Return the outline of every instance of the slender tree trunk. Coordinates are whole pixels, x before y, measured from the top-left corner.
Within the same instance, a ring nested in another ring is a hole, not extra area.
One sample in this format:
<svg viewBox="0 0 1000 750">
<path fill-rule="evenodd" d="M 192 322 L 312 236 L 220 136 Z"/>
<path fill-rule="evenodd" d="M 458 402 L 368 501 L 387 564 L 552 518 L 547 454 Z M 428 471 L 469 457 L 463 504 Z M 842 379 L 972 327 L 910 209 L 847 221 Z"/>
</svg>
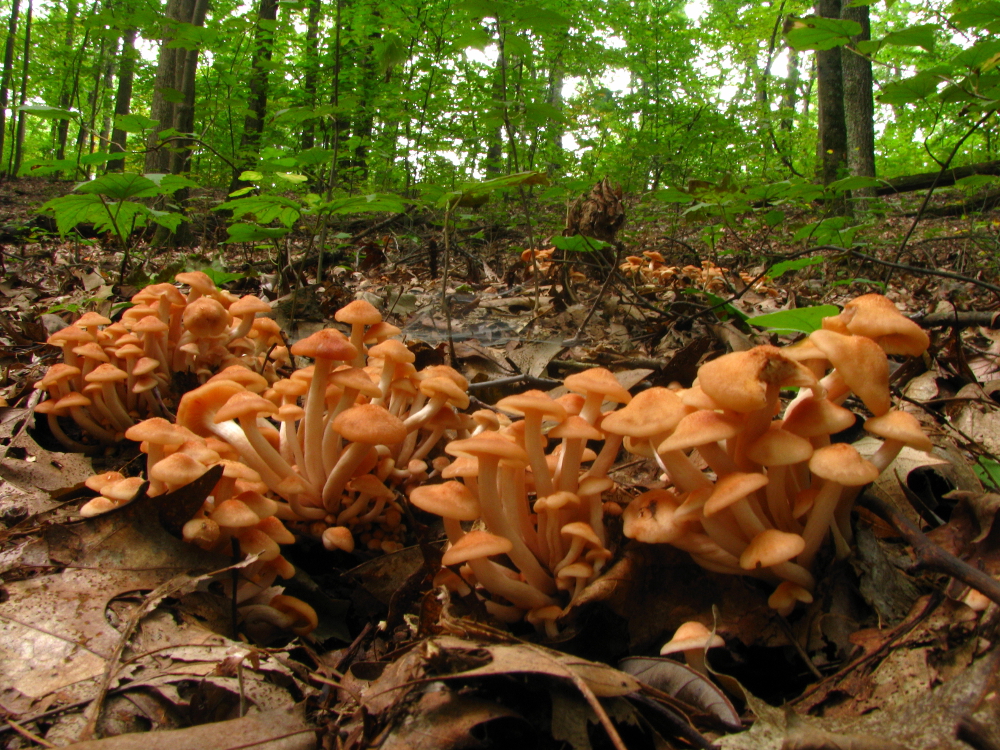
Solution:
<svg viewBox="0 0 1000 750">
<path fill-rule="evenodd" d="M 547 103 L 561 113 L 564 105 L 563 96 L 564 74 L 563 55 L 561 50 L 554 57 L 549 72 Z M 565 130 L 562 121 L 554 120 L 548 127 L 547 139 L 550 152 L 548 156 L 546 169 L 550 175 L 559 170 L 562 165 L 563 153 L 562 141 Z"/>
<path fill-rule="evenodd" d="M 847 157 L 850 174 L 854 176 L 875 177 L 873 79 L 871 61 L 849 50 L 842 50 L 844 105 L 848 146 Z M 853 43 L 871 39 L 869 6 L 845 6 L 842 10 L 842 18 L 855 21 L 861 25 L 862 33 L 852 38 Z M 874 195 L 873 188 L 854 191 L 855 196 L 867 197 Z"/>
<path fill-rule="evenodd" d="M 305 106 L 314 108 L 318 100 L 317 93 L 317 84 L 320 66 L 319 57 L 318 31 L 321 0 L 310 0 L 308 14 L 304 48 L 305 54 L 305 72 L 303 82 L 303 90 L 305 97 Z M 301 149 L 305 150 L 315 147 L 315 120 L 311 119 L 304 122 L 301 138 Z"/>
<path fill-rule="evenodd" d="M 135 42 L 138 31 L 134 28 L 130 28 L 125 31 L 118 69 L 118 85 L 115 98 L 114 115 L 119 116 L 129 115 L 130 111 L 135 67 Z M 109 149 L 111 153 L 122 153 L 126 151 L 127 141 L 127 131 L 114 127 L 112 133 Z M 124 170 L 125 164 L 125 158 L 109 161 L 106 168 L 111 172 L 120 172 Z"/>
<path fill-rule="evenodd" d="M 158 58 L 150 115 L 158 124 L 150 135 L 148 140 L 144 171 L 148 173 L 165 173 L 169 171 L 170 161 L 170 153 L 166 149 L 158 147 L 159 139 L 157 132 L 173 127 L 174 117 L 175 84 L 178 55 L 184 51 L 168 47 L 168 43 L 172 40 L 170 26 L 164 23 L 163 32 Z M 193 0 L 167 0 L 165 14 L 168 19 L 183 23 L 185 6 L 189 16 L 193 5 Z"/>
<path fill-rule="evenodd" d="M 277 0 L 260 0 L 260 4 L 254 34 L 254 45 L 249 83 L 248 111 L 245 120 L 239 150 L 240 171 L 234 172 L 229 192 L 233 192 L 250 184 L 238 178 L 241 171 L 251 168 L 258 158 L 266 113 L 268 94 L 270 61 L 273 49 L 275 23 L 277 16 Z"/>
<path fill-rule="evenodd" d="M 6 127 L 6 115 L 13 72 L 13 66 L 14 48 L 16 44 L 17 26 L 19 11 L 19 0 L 14 0 L 9 18 L 8 29 L 3 61 L 2 78 L 0 78 L 0 164 L 3 163 L 3 152 L 5 143 Z"/>
<path fill-rule="evenodd" d="M 66 57 L 66 63 L 64 67 L 59 100 L 59 107 L 65 109 L 69 108 L 74 98 L 78 82 L 79 67 L 75 65 L 75 56 L 73 55 L 75 35 L 75 21 L 79 10 L 76 0 L 67 0 L 65 43 L 63 52 Z M 56 158 L 60 160 L 64 159 L 68 134 L 69 120 L 58 120 L 56 131 Z"/>
<path fill-rule="evenodd" d="M 176 58 L 175 79 L 174 88 L 181 93 L 181 100 L 175 104 L 173 112 L 173 128 L 183 134 L 193 133 L 195 122 L 195 111 L 196 79 L 199 52 L 196 48 L 188 50 L 179 50 Z M 172 144 L 169 168 L 171 174 L 180 174 L 188 171 L 190 166 L 192 140 L 188 138 L 180 138 Z M 194 0 L 189 22 L 198 27 L 204 26 L 209 0 Z M 175 194 L 175 199 L 183 201 L 187 196 Z"/>
<path fill-rule="evenodd" d="M 825 185 L 838 179 L 846 167 L 847 137 L 844 109 L 843 80 L 840 47 L 816 52 L 817 81 L 818 85 L 819 130 L 818 137 L 819 163 L 818 176 Z M 818 15 L 828 18 L 840 18 L 841 0 L 819 0 L 816 7 Z"/>
<path fill-rule="evenodd" d="M 28 7 L 25 20 L 25 26 L 24 49 L 22 63 L 22 74 L 19 98 L 19 104 L 22 108 L 27 103 L 27 95 L 31 54 L 31 34 L 33 15 L 33 0 L 28 0 Z M 10 174 L 17 175 L 20 170 L 25 132 L 25 114 L 24 110 L 18 110 L 17 125 L 13 151 L 13 164 Z"/>
</svg>

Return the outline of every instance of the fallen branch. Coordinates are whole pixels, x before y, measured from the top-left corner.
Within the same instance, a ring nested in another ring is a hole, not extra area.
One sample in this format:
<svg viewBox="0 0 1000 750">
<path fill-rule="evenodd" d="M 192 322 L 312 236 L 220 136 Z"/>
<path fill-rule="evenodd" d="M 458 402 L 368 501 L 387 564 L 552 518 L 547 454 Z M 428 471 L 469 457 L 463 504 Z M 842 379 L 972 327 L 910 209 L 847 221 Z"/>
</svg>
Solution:
<svg viewBox="0 0 1000 750">
<path fill-rule="evenodd" d="M 916 559 L 915 568 L 927 570 L 947 575 L 975 589 L 996 603 L 1000 605 L 1000 582 L 984 572 L 948 552 L 928 539 L 926 535 L 908 518 L 888 503 L 870 494 L 863 494 L 858 501 L 860 505 L 868 509 L 893 526 L 913 549 Z"/>
</svg>

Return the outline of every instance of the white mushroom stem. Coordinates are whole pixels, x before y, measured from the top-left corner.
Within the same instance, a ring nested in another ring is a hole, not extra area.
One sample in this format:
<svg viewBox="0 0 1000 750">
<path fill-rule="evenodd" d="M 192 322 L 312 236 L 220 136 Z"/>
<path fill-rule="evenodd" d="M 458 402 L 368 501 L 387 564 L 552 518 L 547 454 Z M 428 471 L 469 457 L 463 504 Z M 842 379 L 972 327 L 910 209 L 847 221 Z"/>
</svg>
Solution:
<svg viewBox="0 0 1000 750">
<path fill-rule="evenodd" d="M 330 473 L 323 487 L 322 496 L 323 504 L 329 512 L 334 512 L 338 509 L 340 502 L 340 496 L 354 472 L 364 459 L 371 447 L 371 444 L 360 442 L 353 442 L 342 452 L 336 464 Z"/>
<path fill-rule="evenodd" d="M 535 557 L 539 560 L 539 552 L 536 528 L 530 517 L 530 510 L 527 497 L 523 485 L 518 483 L 516 476 L 525 474 L 522 469 L 502 463 L 499 468 L 500 474 L 500 491 L 501 503 L 508 525 L 518 531 L 522 540 Z"/>
<path fill-rule="evenodd" d="M 623 440 L 624 435 L 616 435 L 608 432 L 601 450 L 584 477 L 606 477 L 619 453 Z"/>
<path fill-rule="evenodd" d="M 601 412 L 601 407 L 604 400 L 604 394 L 597 392 L 587 392 L 585 396 L 585 402 L 581 409 L 579 416 L 591 425 L 595 424 Z"/>
<path fill-rule="evenodd" d="M 554 491 L 552 479 L 544 453 L 544 445 L 546 441 L 542 434 L 542 424 L 543 418 L 541 412 L 528 409 L 525 413 L 525 427 L 524 432 L 525 448 L 532 471 L 537 496 L 542 497 L 549 495 Z"/>
<path fill-rule="evenodd" d="M 787 467 L 783 465 L 767 466 L 768 483 L 765 488 L 768 511 L 776 528 L 787 531 L 791 530 L 792 516 L 792 509 L 788 499 L 786 481 Z"/>
<path fill-rule="evenodd" d="M 717 442 L 710 442 L 708 443 L 696 446 L 696 449 L 712 470 L 719 476 L 737 471 L 737 465 L 724 449 Z"/>
<path fill-rule="evenodd" d="M 527 583 L 513 579 L 507 575 L 499 565 L 485 558 L 475 558 L 468 561 L 479 583 L 490 592 L 506 599 L 516 606 L 523 609 L 528 610 L 558 604 L 553 598 L 544 594 L 533 586 Z"/>
<path fill-rule="evenodd" d="M 521 536 L 517 527 L 508 523 L 498 490 L 498 468 L 499 460 L 497 456 L 482 455 L 478 457 L 479 471 L 479 497 L 483 519 L 486 523 L 488 530 L 511 541 L 513 547 L 508 556 L 521 572 L 527 581 L 541 593 L 550 594 L 555 592 L 555 583 L 536 558 Z"/>
<path fill-rule="evenodd" d="M 114 433 L 106 429 L 93 420 L 84 408 L 79 406 L 74 406 L 69 409 L 71 418 L 84 430 L 102 442 L 108 444 L 112 444 L 117 442 L 118 438 Z"/>
<path fill-rule="evenodd" d="M 86 453 L 91 450 L 94 446 L 88 446 L 80 443 L 70 438 L 58 423 L 57 415 L 51 412 L 46 415 L 48 425 L 52 433 L 63 446 L 70 452 Z"/>
<path fill-rule="evenodd" d="M 577 492 L 580 472 L 580 464 L 585 442 L 584 438 L 567 438 L 563 440 L 557 475 L 556 487 L 557 491 Z"/>
<path fill-rule="evenodd" d="M 796 584 L 810 591 L 814 589 L 815 585 L 815 580 L 811 573 L 804 567 L 792 562 L 783 562 L 769 566 L 769 569 L 782 579 Z"/>
<path fill-rule="evenodd" d="M 710 480 L 694 466 L 689 457 L 679 450 L 674 451 L 656 452 L 654 454 L 676 488 L 682 492 L 689 492 L 704 487 L 712 486 Z"/>
<path fill-rule="evenodd" d="M 324 420 L 325 394 L 328 376 L 334 360 L 317 358 L 314 365 L 313 375 L 307 395 L 305 404 L 304 435 L 303 439 L 305 464 L 301 472 L 314 487 L 321 486 L 324 474 L 322 459 L 322 444 Z"/>
<path fill-rule="evenodd" d="M 805 547 L 802 553 L 797 558 L 798 563 L 805 568 L 810 568 L 817 553 L 828 531 L 836 509 L 842 486 L 836 482 L 825 480 L 814 501 L 813 506 L 809 513 L 805 528 L 802 535 L 805 540 Z"/>
<path fill-rule="evenodd" d="M 701 523 L 707 534 L 715 544 L 727 553 L 732 556 L 738 566 L 738 559 L 749 542 L 727 509 L 718 513 L 707 516 L 702 514 Z M 676 547 L 681 545 L 677 542 L 672 542 Z"/>
</svg>

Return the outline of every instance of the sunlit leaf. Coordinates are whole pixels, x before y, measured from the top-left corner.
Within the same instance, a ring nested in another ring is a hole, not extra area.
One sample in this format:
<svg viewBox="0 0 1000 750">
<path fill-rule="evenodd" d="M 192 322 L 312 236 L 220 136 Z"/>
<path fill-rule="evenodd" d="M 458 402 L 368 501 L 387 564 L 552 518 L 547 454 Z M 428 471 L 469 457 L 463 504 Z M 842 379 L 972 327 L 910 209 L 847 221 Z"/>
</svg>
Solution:
<svg viewBox="0 0 1000 750">
<path fill-rule="evenodd" d="M 791 333 L 798 332 L 807 334 L 819 329 L 821 325 L 822 318 L 836 315 L 841 311 L 834 305 L 822 305 L 813 307 L 785 310 L 747 318 L 747 322 L 752 325 L 779 333 Z"/>
</svg>

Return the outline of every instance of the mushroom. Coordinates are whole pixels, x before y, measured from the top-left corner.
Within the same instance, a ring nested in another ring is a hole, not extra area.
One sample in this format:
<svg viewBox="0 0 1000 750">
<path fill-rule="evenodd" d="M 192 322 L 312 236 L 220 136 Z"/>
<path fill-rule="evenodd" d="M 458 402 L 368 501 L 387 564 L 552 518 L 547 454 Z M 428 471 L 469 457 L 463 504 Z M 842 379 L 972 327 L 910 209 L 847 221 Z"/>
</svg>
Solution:
<svg viewBox="0 0 1000 750">
<path fill-rule="evenodd" d="M 660 655 L 667 655 L 679 652 L 683 654 L 687 665 L 704 675 L 708 674 L 705 657 L 709 648 L 725 647 L 725 642 L 721 637 L 708 630 L 702 623 L 695 621 L 683 623 L 676 631 L 671 639 L 660 650 Z"/>
<path fill-rule="evenodd" d="M 790 581 L 803 588 L 809 590 L 815 586 L 815 580 L 806 568 L 790 561 L 802 553 L 805 547 L 805 540 L 797 534 L 781 531 L 777 529 L 766 529 L 753 538 L 740 557 L 740 564 L 743 569 L 752 571 L 760 567 L 768 568 L 781 578 Z"/>
<path fill-rule="evenodd" d="M 478 501 L 469 489 L 458 481 L 449 481 L 442 484 L 417 486 L 409 495 L 409 501 L 417 508 L 442 517 L 445 531 L 450 542 L 455 545 L 465 534 L 461 526 L 461 521 L 473 521 L 479 518 L 481 509 Z"/>
<path fill-rule="evenodd" d="M 382 321 L 381 313 L 370 303 L 361 299 L 357 299 L 340 308 L 334 315 L 336 321 L 349 324 L 351 328 L 350 342 L 357 352 L 350 362 L 356 367 L 365 367 L 365 355 L 364 336 L 365 326 L 374 326 Z"/>
<path fill-rule="evenodd" d="M 547 418 L 558 423 L 563 422 L 567 416 L 565 408 L 542 392 L 537 390 L 530 390 L 523 393 L 506 397 L 497 402 L 497 407 L 524 417 L 525 427 L 524 433 L 525 449 L 531 467 L 537 493 L 542 497 L 554 492 L 554 488 L 545 458 L 544 449 L 545 439 L 542 433 L 542 423 Z"/>
<path fill-rule="evenodd" d="M 596 423 L 601 413 L 601 405 L 606 401 L 610 401 L 627 404 L 632 398 L 628 391 L 621 386 L 611 372 L 603 368 L 597 367 L 567 376 L 564 381 L 565 386 L 568 390 L 585 395 L 585 401 L 579 413 L 580 417 L 592 425 Z"/>
</svg>

